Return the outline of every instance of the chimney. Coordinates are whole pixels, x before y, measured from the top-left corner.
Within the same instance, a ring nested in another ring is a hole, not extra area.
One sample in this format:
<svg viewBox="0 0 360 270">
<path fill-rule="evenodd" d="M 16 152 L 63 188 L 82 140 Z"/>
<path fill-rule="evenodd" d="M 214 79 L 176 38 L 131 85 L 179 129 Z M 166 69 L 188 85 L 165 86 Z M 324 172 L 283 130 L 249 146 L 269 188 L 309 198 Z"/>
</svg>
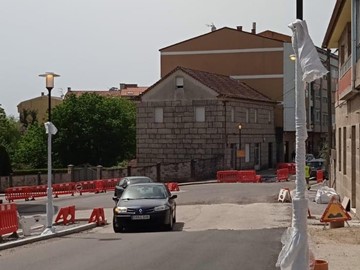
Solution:
<svg viewBox="0 0 360 270">
<path fill-rule="evenodd" d="M 44 96 L 44 92 L 41 92 L 41 96 Z"/>
<path fill-rule="evenodd" d="M 256 22 L 253 22 L 251 33 L 254 34 L 256 34 Z"/>
<path fill-rule="evenodd" d="M 70 92 L 71 91 L 71 87 L 67 87 L 67 91 Z"/>
<path fill-rule="evenodd" d="M 242 26 L 238 26 L 236 27 L 238 31 L 242 31 Z"/>
</svg>

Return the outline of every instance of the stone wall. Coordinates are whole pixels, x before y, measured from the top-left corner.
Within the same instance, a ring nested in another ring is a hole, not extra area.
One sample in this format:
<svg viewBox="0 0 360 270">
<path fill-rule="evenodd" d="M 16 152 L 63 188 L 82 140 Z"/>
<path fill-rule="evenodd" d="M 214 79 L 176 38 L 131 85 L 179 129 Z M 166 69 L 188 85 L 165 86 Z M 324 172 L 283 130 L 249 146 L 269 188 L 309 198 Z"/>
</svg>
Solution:
<svg viewBox="0 0 360 270">
<path fill-rule="evenodd" d="M 96 171 L 97 177 L 90 179 L 80 179 L 83 180 L 91 180 L 102 179 L 121 178 L 127 176 L 134 176 L 138 175 L 147 176 L 159 182 L 183 182 L 203 180 L 211 180 L 216 179 L 216 171 L 221 169 L 222 159 L 218 157 L 213 159 L 199 160 L 189 160 L 178 163 L 160 163 L 147 166 L 138 166 L 123 168 L 103 168 L 102 166 L 92 167 L 91 169 Z M 0 192 L 4 192 L 6 188 L 22 186 L 34 186 L 47 184 L 47 174 L 19 175 L 14 174 L 10 177 L 0 177 Z M 75 182 L 80 181 L 79 179 L 72 179 L 74 167 L 70 165 L 67 172 L 59 172 L 53 174 L 53 183 L 59 184 L 57 183 Z"/>
</svg>

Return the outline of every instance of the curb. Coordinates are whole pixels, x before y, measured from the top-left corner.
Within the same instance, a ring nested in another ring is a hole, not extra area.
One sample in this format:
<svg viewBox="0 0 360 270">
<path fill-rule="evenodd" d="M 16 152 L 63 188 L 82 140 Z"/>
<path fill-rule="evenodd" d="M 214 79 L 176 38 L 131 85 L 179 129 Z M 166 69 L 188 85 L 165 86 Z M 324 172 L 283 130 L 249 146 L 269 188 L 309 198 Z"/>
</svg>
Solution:
<svg viewBox="0 0 360 270">
<path fill-rule="evenodd" d="M 78 226 L 68 229 L 59 231 L 49 235 L 41 235 L 32 237 L 25 239 L 19 240 L 15 240 L 12 242 L 4 244 L 0 244 L 0 250 L 3 250 L 20 246 L 49 239 L 51 238 L 60 237 L 74 233 L 78 233 L 79 232 L 97 227 L 97 223 L 90 223 Z"/>
<path fill-rule="evenodd" d="M 195 182 L 190 182 L 178 183 L 179 186 L 196 185 L 201 184 L 209 184 L 218 183 L 218 181 L 216 180 L 211 180 L 207 181 L 203 181 Z"/>
</svg>

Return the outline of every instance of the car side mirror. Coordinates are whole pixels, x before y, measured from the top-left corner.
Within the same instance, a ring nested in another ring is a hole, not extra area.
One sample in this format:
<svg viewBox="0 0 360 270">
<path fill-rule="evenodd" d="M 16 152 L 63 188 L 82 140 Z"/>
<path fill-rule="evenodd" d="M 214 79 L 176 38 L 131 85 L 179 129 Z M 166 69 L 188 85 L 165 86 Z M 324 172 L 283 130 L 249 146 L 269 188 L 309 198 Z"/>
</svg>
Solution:
<svg viewBox="0 0 360 270">
<path fill-rule="evenodd" d="M 177 195 L 175 194 L 171 196 L 170 199 L 176 199 L 177 197 Z"/>
<path fill-rule="evenodd" d="M 116 204 L 119 200 L 119 198 L 117 196 L 113 196 L 112 198 L 114 202 L 115 201 Z"/>
</svg>

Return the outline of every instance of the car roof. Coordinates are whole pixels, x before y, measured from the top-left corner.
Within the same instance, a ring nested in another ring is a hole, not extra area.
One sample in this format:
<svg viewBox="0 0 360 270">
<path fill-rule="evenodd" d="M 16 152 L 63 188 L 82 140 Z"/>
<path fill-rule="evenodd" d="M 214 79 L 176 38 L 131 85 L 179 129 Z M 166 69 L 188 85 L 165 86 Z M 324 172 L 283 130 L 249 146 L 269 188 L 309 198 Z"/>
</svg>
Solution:
<svg viewBox="0 0 360 270">
<path fill-rule="evenodd" d="M 320 158 L 318 159 L 313 159 L 306 162 L 311 163 L 312 163 L 315 162 L 313 163 L 318 162 L 323 162 L 326 160 L 321 158 Z"/>
<path fill-rule="evenodd" d="M 157 183 L 153 182 L 151 183 L 139 183 L 133 184 L 130 186 L 164 186 L 164 183 Z"/>
<path fill-rule="evenodd" d="M 145 176 L 125 176 L 127 177 L 123 177 L 128 180 L 137 179 L 142 179 L 140 178 L 149 179 L 153 180 L 149 177 Z"/>
</svg>

